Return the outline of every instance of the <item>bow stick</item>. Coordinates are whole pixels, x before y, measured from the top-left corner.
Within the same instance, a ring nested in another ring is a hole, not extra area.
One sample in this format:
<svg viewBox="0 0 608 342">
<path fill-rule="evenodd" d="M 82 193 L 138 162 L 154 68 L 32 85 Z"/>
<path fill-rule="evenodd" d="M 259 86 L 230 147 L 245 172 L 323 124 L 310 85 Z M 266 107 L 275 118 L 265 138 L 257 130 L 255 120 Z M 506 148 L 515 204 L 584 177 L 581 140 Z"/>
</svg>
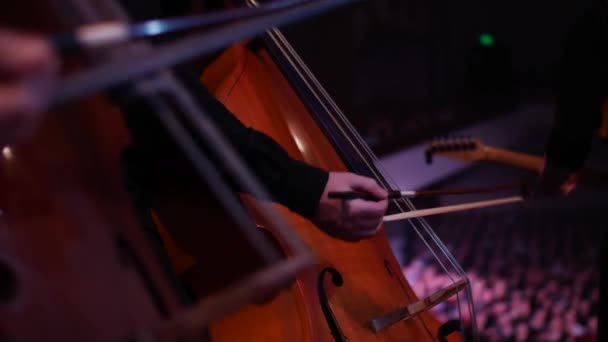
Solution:
<svg viewBox="0 0 608 342">
<path fill-rule="evenodd" d="M 94 67 L 87 71 L 73 75 L 61 81 L 51 101 L 51 105 L 59 105 L 68 101 L 86 96 L 111 87 L 116 86 L 159 70 L 179 64 L 205 54 L 213 52 L 233 42 L 250 37 L 263 32 L 270 27 L 284 24 L 305 18 L 354 1 L 354 0 L 307 0 L 296 6 L 291 6 L 285 9 L 277 10 L 234 23 L 229 24 L 170 43 L 149 51 L 116 59 L 103 65 Z"/>
<path fill-rule="evenodd" d="M 521 183 L 513 185 L 503 185 L 491 187 L 482 187 L 458 189 L 438 190 L 412 191 L 388 190 L 388 199 L 410 198 L 427 197 L 432 197 L 446 195 L 473 194 L 486 193 L 491 193 L 500 191 L 518 189 L 521 191 L 522 197 L 527 197 L 529 193 L 528 183 Z M 340 192 L 336 191 L 328 193 L 328 198 L 335 199 L 349 200 L 352 199 L 363 199 L 371 201 L 377 201 L 377 198 L 367 193 L 356 191 L 346 191 Z"/>
<path fill-rule="evenodd" d="M 479 201 L 460 204 L 426 209 L 415 210 L 403 213 L 384 216 L 383 221 L 388 222 L 409 219 L 429 216 L 462 211 L 482 208 L 521 202 L 525 200 L 525 196 L 513 196 L 491 200 Z"/>
<path fill-rule="evenodd" d="M 529 189 L 527 183 L 523 183 L 516 185 L 505 185 L 493 187 L 487 187 L 460 189 L 419 191 L 406 191 L 392 190 L 388 191 L 390 199 L 439 196 L 444 195 L 488 193 L 505 190 L 519 189 L 522 195 L 501 198 L 497 199 L 472 202 L 447 206 L 417 210 L 385 216 L 382 221 L 388 222 L 429 216 L 462 211 L 515 203 L 523 201 L 529 196 Z M 346 191 L 344 192 L 329 192 L 327 197 L 332 198 L 346 200 L 359 198 L 377 202 L 378 199 L 366 193 L 355 191 Z"/>
<path fill-rule="evenodd" d="M 291 0 L 289 1 L 274 1 L 258 7 L 247 7 L 213 12 L 207 14 L 152 20 L 136 23 L 130 23 L 122 21 L 107 21 L 83 25 L 70 32 L 61 33 L 51 37 L 52 46 L 59 52 L 63 53 L 103 47 L 110 45 L 122 43 L 141 38 L 153 37 L 183 31 L 197 29 L 219 24 L 226 24 L 233 21 L 250 19 L 273 13 L 277 13 L 289 8 L 298 7 L 309 0 Z"/>
</svg>

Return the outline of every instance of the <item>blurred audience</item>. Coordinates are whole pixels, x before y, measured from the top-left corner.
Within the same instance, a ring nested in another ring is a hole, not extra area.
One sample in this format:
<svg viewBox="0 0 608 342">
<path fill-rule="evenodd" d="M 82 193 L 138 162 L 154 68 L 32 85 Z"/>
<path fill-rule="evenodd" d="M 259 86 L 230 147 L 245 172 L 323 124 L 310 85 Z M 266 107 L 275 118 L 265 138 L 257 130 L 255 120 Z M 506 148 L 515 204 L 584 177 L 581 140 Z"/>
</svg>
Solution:
<svg viewBox="0 0 608 342">
<path fill-rule="evenodd" d="M 597 329 L 598 277 L 599 242 L 603 228 L 596 225 L 603 220 L 600 212 L 590 216 L 570 211 L 552 211 L 550 215 L 530 211 L 526 213 L 496 210 L 492 211 L 461 213 L 432 218 L 431 226 L 448 246 L 469 277 L 471 284 L 478 329 L 482 341 L 592 341 Z M 405 253 L 406 260 L 403 272 L 419 296 L 427 295 L 440 289 L 450 282 L 420 241 L 412 237 Z M 445 320 L 458 317 L 457 300 L 453 299 L 433 309 L 438 319 Z M 469 325 L 468 317 L 464 316 L 465 325 Z"/>
</svg>

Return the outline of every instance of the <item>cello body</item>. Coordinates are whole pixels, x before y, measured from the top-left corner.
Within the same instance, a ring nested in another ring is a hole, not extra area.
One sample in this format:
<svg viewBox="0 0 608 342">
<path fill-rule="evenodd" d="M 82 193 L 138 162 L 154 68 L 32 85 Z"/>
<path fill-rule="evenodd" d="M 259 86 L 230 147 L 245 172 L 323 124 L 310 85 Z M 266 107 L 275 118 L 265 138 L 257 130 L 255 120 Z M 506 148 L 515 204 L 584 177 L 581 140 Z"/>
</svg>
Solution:
<svg viewBox="0 0 608 342">
<path fill-rule="evenodd" d="M 107 149 L 117 147 L 98 142 L 121 141 L 105 135 L 112 130 L 97 130 L 109 122 L 115 112 L 97 101 L 79 109 L 53 113 L 34 140 L 26 144 L 5 148 L 4 158 L 0 162 L 0 207 L 2 211 L 0 226 L 0 272 L 2 276 L 3 299 L 0 305 L 0 339 L 6 341 L 103 341 L 126 340 L 142 334 L 152 333 L 161 322 L 179 310 L 181 304 L 169 284 L 132 213 L 126 194 L 121 189 L 118 168 L 107 168 L 118 163 L 105 163 L 117 156 Z M 103 178 L 94 176 L 100 169 L 104 171 Z M 89 116 L 84 120 L 81 112 L 85 108 Z"/>
<path fill-rule="evenodd" d="M 79 102 L 48 114 L 32 139 L 24 143 L 1 147 L 0 170 L 0 341 L 121 341 L 134 340 L 146 335 L 154 335 L 159 324 L 183 307 L 166 279 L 135 218 L 123 185 L 118 162 L 120 153 L 129 140 L 118 110 L 100 97 Z M 54 7 L 45 1 L 21 1 L 9 5 L 2 13 L 2 25 L 15 29 L 28 29 L 40 33 L 57 32 L 65 29 Z"/>
<path fill-rule="evenodd" d="M 293 285 L 273 300 L 262 305 L 250 305 L 211 326 L 210 333 L 214 341 L 246 340 L 251 341 L 435 341 L 440 324 L 428 311 L 406 321 L 401 321 L 378 333 L 374 333 L 369 326 L 371 320 L 417 301 L 417 297 L 403 276 L 383 230 L 376 236 L 355 243 L 341 241 L 325 234 L 311 222 L 276 204 L 281 212 L 295 228 L 298 234 L 315 252 L 319 258 L 315 267 L 300 274 Z M 298 96 L 266 50 L 261 48 L 255 50 L 239 45 L 228 50 L 207 68 L 202 77 L 203 84 L 245 124 L 265 133 L 281 144 L 291 156 L 327 170 L 336 171 L 348 171 L 347 167 L 307 107 Z M 258 218 L 255 200 L 244 196 L 243 201 L 259 224 L 272 235 L 272 228 Z M 458 336 L 451 336 L 450 341 L 458 340 Z M 278 245 L 285 245 L 279 239 Z"/>
<path fill-rule="evenodd" d="M 137 340 L 198 341 L 207 339 L 202 323 L 239 304 L 230 298 L 231 293 L 249 300 L 244 291 L 210 296 L 206 302 L 212 309 L 198 307 L 188 310 L 175 292 L 150 245 L 150 236 L 146 236 L 134 213 L 131 200 L 125 191 L 120 159 L 123 151 L 131 139 L 119 108 L 98 97 L 67 106 L 49 115 L 31 141 L 13 146 L 3 146 L 0 162 L 0 294 L 0 339 L 10 341 L 130 341 Z M 2 14 L 15 21 L 14 28 L 29 21 L 29 28 L 43 33 L 64 31 L 69 27 L 53 16 L 55 7 L 45 3 L 20 2 Z M 224 218 L 222 230 L 201 232 L 197 248 L 218 252 L 213 256 L 233 255 L 234 248 L 249 257 L 247 265 L 257 264 L 259 258 L 241 251 L 254 249 L 238 231 L 228 227 L 229 213 Z M 111 9 L 115 4 L 101 0 L 68 2 L 62 0 L 63 12 L 72 16 L 84 7 L 91 13 L 100 10 L 99 19 L 113 18 Z M 242 275 L 240 267 L 230 268 L 206 277 L 205 286 L 219 288 L 231 284 Z M 71 72 L 86 63 L 77 62 L 66 66 Z M 41 18 L 28 17 L 34 13 Z"/>
</svg>

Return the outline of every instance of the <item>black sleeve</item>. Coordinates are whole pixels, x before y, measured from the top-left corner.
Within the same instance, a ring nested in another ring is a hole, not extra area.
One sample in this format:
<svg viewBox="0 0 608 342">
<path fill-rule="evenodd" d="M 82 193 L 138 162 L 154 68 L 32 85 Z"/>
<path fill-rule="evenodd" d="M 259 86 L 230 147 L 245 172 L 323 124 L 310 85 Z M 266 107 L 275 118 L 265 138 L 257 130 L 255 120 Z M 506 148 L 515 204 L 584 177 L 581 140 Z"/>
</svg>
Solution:
<svg viewBox="0 0 608 342">
<path fill-rule="evenodd" d="M 275 201 L 308 218 L 313 218 L 328 177 L 327 172 L 290 157 L 280 145 L 266 135 L 251 128 L 246 127 L 202 86 L 196 74 L 185 67 L 176 68 L 177 75 L 185 84 L 205 111 L 217 125 L 257 177 L 268 190 Z M 192 168 L 180 150 L 159 122 L 153 110 L 145 100 L 136 100 L 126 104 L 123 109 L 132 137 L 133 145 L 126 154 L 125 160 L 131 170 L 131 174 L 136 174 L 144 188 L 155 186 L 160 182 L 168 182 L 179 179 L 197 179 Z M 235 191 L 242 191 L 222 168 L 221 158 L 211 152 L 205 144 L 199 143 L 199 147 L 209 156 L 220 169 Z M 153 171 L 168 163 L 176 166 L 171 168 L 173 175 L 159 174 Z"/>
<path fill-rule="evenodd" d="M 546 157 L 548 162 L 556 166 L 574 170 L 581 168 L 590 150 L 591 142 L 601 123 L 601 111 L 602 103 L 607 95 L 608 73 L 608 44 L 604 8 L 597 7 L 580 19 L 567 41 L 565 51 L 554 122 L 549 137 L 546 150 Z"/>
</svg>

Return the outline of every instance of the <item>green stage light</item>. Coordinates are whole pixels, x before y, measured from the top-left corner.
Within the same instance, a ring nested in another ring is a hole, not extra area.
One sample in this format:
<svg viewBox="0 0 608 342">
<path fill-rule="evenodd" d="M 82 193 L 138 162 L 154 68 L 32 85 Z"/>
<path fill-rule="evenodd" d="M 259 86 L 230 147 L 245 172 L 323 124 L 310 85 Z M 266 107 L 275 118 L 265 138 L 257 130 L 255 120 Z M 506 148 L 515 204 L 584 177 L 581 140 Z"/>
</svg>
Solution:
<svg viewBox="0 0 608 342">
<path fill-rule="evenodd" d="M 479 42 L 482 46 L 487 47 L 493 46 L 495 42 L 494 39 L 494 37 L 490 34 L 488 34 L 484 33 L 479 36 Z"/>
</svg>

